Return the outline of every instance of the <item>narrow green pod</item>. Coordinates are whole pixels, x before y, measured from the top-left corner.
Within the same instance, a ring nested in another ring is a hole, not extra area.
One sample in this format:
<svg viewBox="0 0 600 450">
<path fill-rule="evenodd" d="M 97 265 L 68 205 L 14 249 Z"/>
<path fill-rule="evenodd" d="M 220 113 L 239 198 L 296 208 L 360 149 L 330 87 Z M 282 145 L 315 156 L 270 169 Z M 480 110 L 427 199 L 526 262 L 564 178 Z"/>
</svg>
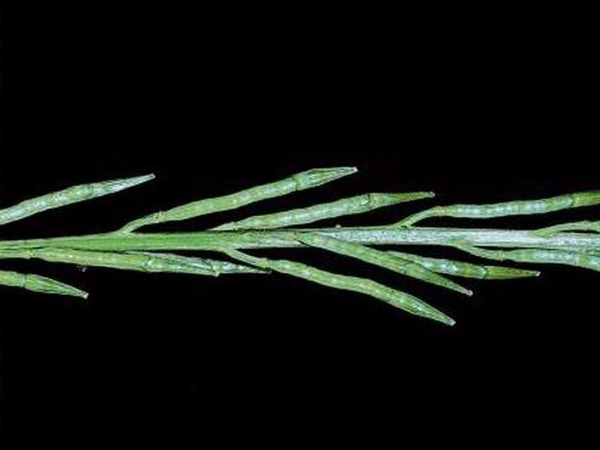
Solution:
<svg viewBox="0 0 600 450">
<path fill-rule="evenodd" d="M 406 218 L 394 225 L 406 227 L 413 225 L 418 222 L 431 217 L 453 217 L 460 218 L 481 219 L 519 215 L 541 214 L 579 207 L 596 205 L 600 204 L 600 191 L 590 191 L 567 194 L 544 199 L 530 200 L 523 200 L 483 205 L 471 205 L 461 204 L 445 206 L 439 206 L 419 212 Z"/>
<path fill-rule="evenodd" d="M 153 179 L 154 175 L 150 174 L 131 178 L 114 180 L 80 185 L 75 186 L 21 202 L 15 205 L 0 211 L 0 225 L 20 220 L 38 213 L 48 210 L 57 208 L 79 202 L 96 198 L 118 192 L 125 189 L 135 186 Z"/>
<path fill-rule="evenodd" d="M 222 274 L 261 274 L 268 273 L 263 270 L 250 266 L 238 264 L 228 261 L 212 259 L 213 258 L 203 258 L 161 253 L 147 252 L 131 252 L 131 254 L 144 256 L 150 259 L 150 264 L 156 268 L 158 262 L 161 270 L 153 270 L 151 271 L 171 272 L 194 273 L 195 270 L 208 270 L 210 275 L 218 276 Z"/>
<path fill-rule="evenodd" d="M 543 228 L 535 231 L 534 234 L 541 236 L 550 236 L 557 233 L 562 232 L 585 231 L 592 231 L 600 234 L 600 221 L 578 221 L 580 222 L 575 222 L 560 224 Z"/>
<path fill-rule="evenodd" d="M 421 265 L 411 262 L 380 250 L 373 249 L 369 247 L 314 233 L 296 233 L 296 239 L 300 242 L 309 246 L 322 249 L 345 256 L 351 257 L 398 273 L 456 291 L 469 296 L 473 295 L 471 291 L 456 283 L 429 270 Z"/>
<path fill-rule="evenodd" d="M 520 269 L 508 267 L 487 265 L 479 265 L 467 262 L 438 258 L 425 257 L 404 252 L 390 251 L 389 253 L 406 260 L 411 261 L 424 267 L 434 272 L 461 277 L 468 278 L 494 280 L 501 280 L 532 277 L 537 277 L 540 273 L 539 271 Z"/>
<path fill-rule="evenodd" d="M 82 266 L 100 267 L 153 273 L 159 272 L 182 273 L 200 275 L 217 276 L 222 274 L 247 273 L 253 274 L 264 273 L 258 269 L 226 261 L 161 253 L 145 252 L 137 252 L 123 253 L 96 251 L 78 250 L 67 248 L 42 248 L 20 251 L 0 252 L 0 258 L 33 258 L 51 262 L 74 264 Z"/>
<path fill-rule="evenodd" d="M 360 195 L 331 202 L 277 213 L 255 216 L 238 221 L 228 223 L 218 226 L 213 230 L 267 229 L 273 229 L 308 224 L 327 219 L 350 215 L 365 213 L 377 209 L 405 202 L 434 197 L 434 192 L 412 192 L 408 193 L 372 193 Z"/>
<path fill-rule="evenodd" d="M 285 195 L 294 192 L 320 186 L 351 174 L 356 173 L 357 169 L 353 167 L 329 168 L 315 169 L 299 173 L 279 181 L 247 189 L 236 193 L 214 198 L 200 200 L 186 204 L 164 211 L 160 211 L 135 220 L 127 224 L 118 231 L 124 233 L 133 231 L 143 226 L 172 221 L 180 221 L 213 213 L 236 209 L 256 202 Z"/>
<path fill-rule="evenodd" d="M 600 257 L 586 252 L 580 252 L 560 250 L 544 249 L 527 249 L 505 250 L 490 250 L 474 247 L 462 245 L 456 245 L 456 247 L 470 254 L 483 258 L 503 261 L 508 260 L 518 262 L 531 263 L 554 264 L 567 265 L 596 271 L 600 271 Z"/>
<path fill-rule="evenodd" d="M 412 314 L 434 320 L 451 326 L 456 323 L 453 319 L 430 305 L 411 295 L 397 290 L 368 279 L 332 273 L 304 264 L 287 260 L 273 260 L 254 257 L 233 249 L 226 249 L 222 251 L 231 257 L 247 264 L 251 264 L 261 268 L 290 275 L 333 288 L 356 292 L 371 296 Z"/>
<path fill-rule="evenodd" d="M 83 298 L 87 298 L 88 294 L 84 291 L 64 283 L 45 277 L 33 274 L 27 274 L 11 271 L 0 271 L 0 285 L 23 288 L 27 290 L 42 293 L 54 294 L 72 296 Z"/>
</svg>

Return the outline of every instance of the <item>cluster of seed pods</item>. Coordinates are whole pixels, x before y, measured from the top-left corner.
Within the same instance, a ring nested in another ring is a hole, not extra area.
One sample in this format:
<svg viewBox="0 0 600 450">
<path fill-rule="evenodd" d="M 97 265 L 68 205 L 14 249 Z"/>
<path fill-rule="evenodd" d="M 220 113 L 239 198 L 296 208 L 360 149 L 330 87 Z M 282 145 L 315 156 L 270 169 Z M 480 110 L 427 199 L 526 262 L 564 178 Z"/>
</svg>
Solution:
<svg viewBox="0 0 600 450">
<path fill-rule="evenodd" d="M 252 256 L 219 237 L 240 237 L 248 247 L 255 238 L 257 248 L 265 238 L 286 231 L 285 237 L 299 246 L 309 247 L 350 258 L 437 286 L 471 296 L 472 291 L 447 277 L 455 277 L 496 280 L 539 276 L 538 270 L 526 269 L 423 256 L 414 253 L 376 249 L 371 246 L 334 237 L 321 228 L 298 228 L 312 223 L 364 213 L 402 203 L 433 198 L 433 192 L 383 193 L 369 193 L 315 205 L 251 217 L 233 222 L 227 222 L 210 230 L 200 232 L 203 244 L 192 245 L 191 250 L 215 250 L 223 254 L 224 260 L 159 252 L 154 248 L 143 248 L 138 239 L 153 234 L 137 232 L 140 228 L 160 223 L 183 220 L 236 209 L 258 202 L 320 186 L 355 173 L 355 167 L 336 167 L 304 171 L 277 181 L 219 197 L 200 200 L 149 214 L 127 223 L 118 230 L 95 236 L 94 240 L 61 238 L 15 241 L 0 241 L 0 260 L 34 258 L 49 262 L 147 272 L 168 272 L 201 275 L 283 273 L 333 288 L 366 294 L 412 314 L 452 325 L 454 320 L 439 310 L 413 295 L 372 280 L 328 271 L 301 262 Z M 545 199 L 523 200 L 483 205 L 460 205 L 438 206 L 415 213 L 392 225 L 377 227 L 377 231 L 412 228 L 417 222 L 434 217 L 449 217 L 477 219 L 548 213 L 567 209 L 600 204 L 600 191 L 567 194 Z M 153 174 L 76 186 L 24 201 L 0 211 L 0 226 L 53 209 L 115 193 L 151 180 Z M 460 249 L 472 256 L 493 260 L 538 264 L 544 263 L 569 265 L 600 271 L 600 252 L 593 248 L 558 249 L 549 247 L 529 248 L 493 249 L 474 246 L 464 242 L 447 241 L 435 243 Z M 0 285 L 18 287 L 37 292 L 84 297 L 88 293 L 67 284 L 39 275 L 0 270 Z M 592 234 L 600 232 L 600 222 L 583 221 L 554 225 L 531 232 L 531 236 L 546 237 L 583 231 Z"/>
</svg>

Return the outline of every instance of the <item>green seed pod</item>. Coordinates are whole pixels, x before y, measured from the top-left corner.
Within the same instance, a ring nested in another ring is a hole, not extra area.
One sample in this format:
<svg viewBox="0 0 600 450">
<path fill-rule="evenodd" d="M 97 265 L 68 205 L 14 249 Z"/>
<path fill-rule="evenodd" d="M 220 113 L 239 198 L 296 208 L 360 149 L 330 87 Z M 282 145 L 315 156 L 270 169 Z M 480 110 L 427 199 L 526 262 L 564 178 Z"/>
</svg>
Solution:
<svg viewBox="0 0 600 450">
<path fill-rule="evenodd" d="M 468 278 L 494 280 L 501 280 L 518 278 L 533 277 L 539 276 L 540 272 L 538 271 L 520 269 L 508 267 L 484 265 L 479 265 L 471 263 L 446 259 L 425 257 L 404 252 L 390 251 L 389 253 L 403 259 L 411 261 L 424 267 L 434 272 L 450 275 Z"/>
<path fill-rule="evenodd" d="M 6 209 L 0 210 L 0 225 L 16 221 L 44 211 L 111 194 L 140 184 L 148 181 L 154 178 L 153 174 L 143 176 L 74 186 L 69 188 L 24 201 Z"/>
<path fill-rule="evenodd" d="M 240 221 L 228 223 L 218 226 L 213 230 L 265 229 L 273 229 L 308 224 L 327 219 L 350 215 L 365 213 L 380 208 L 402 203 L 427 198 L 435 196 L 432 192 L 412 192 L 410 193 L 371 193 L 343 199 L 328 203 L 276 213 L 251 217 Z"/>
<path fill-rule="evenodd" d="M 590 231 L 600 233 L 600 221 L 578 221 L 580 222 L 575 222 L 560 224 L 540 229 L 535 231 L 535 234 L 542 236 L 550 236 L 561 232 L 570 231 L 568 232 L 577 231 Z"/>
<path fill-rule="evenodd" d="M 395 224 L 397 226 L 410 226 L 427 218 L 436 217 L 453 217 L 460 218 L 481 219 L 519 215 L 542 214 L 566 209 L 600 204 L 600 191 L 592 191 L 567 194 L 545 199 L 515 201 L 484 205 L 464 205 L 460 204 L 447 206 L 438 206 L 412 215 Z"/>
<path fill-rule="evenodd" d="M 498 250 L 490 250 L 474 247 L 462 245 L 457 245 L 456 247 L 470 254 L 484 258 L 503 261 L 508 260 L 517 262 L 532 263 L 557 264 L 566 265 L 583 268 L 596 271 L 600 271 L 600 257 L 591 253 L 549 249 L 534 249 Z"/>
<path fill-rule="evenodd" d="M 55 294 L 87 298 L 88 294 L 81 290 L 67 284 L 42 276 L 31 274 L 26 274 L 10 271 L 0 271 L 0 285 L 23 288 L 27 290 L 42 293 Z"/>
<path fill-rule="evenodd" d="M 287 260 L 272 260 L 264 258 L 256 258 L 233 249 L 224 249 L 223 251 L 233 258 L 255 266 L 293 276 L 333 288 L 361 293 L 374 297 L 409 313 L 437 321 L 449 325 L 454 325 L 455 321 L 445 314 L 419 299 L 409 294 L 391 288 L 371 280 L 328 272 L 305 264 Z"/>
<path fill-rule="evenodd" d="M 213 213 L 236 209 L 256 202 L 285 195 L 294 192 L 320 186 L 345 176 L 355 173 L 357 169 L 353 167 L 340 167 L 336 168 L 315 169 L 299 173 L 279 181 L 251 188 L 229 195 L 197 201 L 176 207 L 166 211 L 157 212 L 133 221 L 121 228 L 119 232 L 125 233 L 133 231 L 143 226 L 172 221 L 180 221 Z"/>
<path fill-rule="evenodd" d="M 115 252 L 79 250 L 68 248 L 41 248 L 19 251 L 0 251 L 0 258 L 35 258 L 50 262 L 66 263 L 94 267 L 103 267 L 124 270 L 138 271 L 151 273 L 160 272 L 180 273 L 215 276 L 223 274 L 246 273 L 254 274 L 263 272 L 255 268 L 232 263 L 232 262 L 162 253 L 142 252 L 119 253 Z"/>
<path fill-rule="evenodd" d="M 342 255 L 350 257 L 391 270 L 398 273 L 443 287 L 471 296 L 472 292 L 456 283 L 429 270 L 422 266 L 382 251 L 373 249 L 368 247 L 313 233 L 297 233 L 296 237 L 298 241 L 309 246 L 324 249 Z"/>
</svg>

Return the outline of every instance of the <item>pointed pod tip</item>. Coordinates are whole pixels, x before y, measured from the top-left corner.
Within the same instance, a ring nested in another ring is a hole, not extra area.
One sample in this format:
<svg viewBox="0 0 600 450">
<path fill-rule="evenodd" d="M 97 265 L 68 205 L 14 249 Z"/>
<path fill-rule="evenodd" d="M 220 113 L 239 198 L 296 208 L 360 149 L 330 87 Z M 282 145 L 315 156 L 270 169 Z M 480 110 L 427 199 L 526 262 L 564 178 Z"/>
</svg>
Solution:
<svg viewBox="0 0 600 450">
<path fill-rule="evenodd" d="M 327 169 L 325 170 L 329 170 L 336 178 L 351 175 L 356 173 L 359 171 L 357 167 L 353 166 L 341 166 L 343 167 L 338 167 Z"/>
<path fill-rule="evenodd" d="M 337 172 L 354 173 L 358 172 L 358 168 L 355 166 L 338 166 L 336 167 L 329 167 L 313 169 L 313 170 L 320 171 L 326 171 L 331 172 L 329 171 Z"/>
<path fill-rule="evenodd" d="M 428 316 L 426 317 L 434 320 L 440 323 L 450 326 L 455 326 L 456 322 L 453 318 L 439 311 L 435 311 L 438 313 L 433 316 Z"/>
<path fill-rule="evenodd" d="M 421 192 L 416 192 L 412 193 L 413 196 L 415 200 L 418 199 L 424 199 L 431 198 L 435 197 L 435 193 L 431 191 L 419 191 Z"/>
<path fill-rule="evenodd" d="M 357 167 L 353 166 L 344 166 L 340 167 L 335 167 L 324 170 L 330 171 L 332 173 L 337 174 L 338 177 L 354 174 L 358 172 L 359 171 Z"/>
<path fill-rule="evenodd" d="M 122 185 L 134 185 L 149 181 L 155 178 L 155 175 L 152 173 L 148 173 L 150 174 L 146 174 L 132 177 L 115 180 L 114 179 L 114 183 L 118 183 Z"/>
<path fill-rule="evenodd" d="M 130 182 L 138 184 L 146 182 L 155 179 L 156 177 L 154 173 L 150 173 L 143 175 L 139 176 L 128 179 Z"/>
<path fill-rule="evenodd" d="M 397 204 L 414 201 L 425 199 L 433 197 L 433 192 L 417 191 L 416 192 L 398 193 L 376 193 L 366 194 L 369 199 L 369 203 L 375 208 L 395 205 Z"/>
<path fill-rule="evenodd" d="M 64 283 L 61 283 L 60 290 L 56 290 L 55 293 L 79 298 L 86 300 L 89 296 L 89 293 L 87 292 L 72 286 L 63 284 Z"/>
<path fill-rule="evenodd" d="M 542 272 L 535 270 L 529 270 L 513 268 L 506 267 L 502 267 L 488 266 L 488 274 L 490 279 L 497 279 L 502 280 L 511 279 L 526 278 L 539 277 Z"/>
<path fill-rule="evenodd" d="M 450 283 L 440 284 L 459 293 L 460 293 L 470 297 L 473 296 L 473 291 L 464 287 L 461 285 L 457 283 L 453 282 L 448 282 Z"/>
<path fill-rule="evenodd" d="M 319 186 L 336 180 L 343 177 L 356 173 L 359 170 L 355 167 L 333 167 L 331 168 L 319 168 L 300 173 L 293 176 L 297 184 L 299 190 L 307 189 Z"/>
<path fill-rule="evenodd" d="M 154 179 L 155 175 L 152 173 L 148 174 L 129 178 L 115 180 L 103 183 L 102 183 L 102 194 L 106 194 L 115 193 L 138 185 L 149 181 Z"/>
</svg>

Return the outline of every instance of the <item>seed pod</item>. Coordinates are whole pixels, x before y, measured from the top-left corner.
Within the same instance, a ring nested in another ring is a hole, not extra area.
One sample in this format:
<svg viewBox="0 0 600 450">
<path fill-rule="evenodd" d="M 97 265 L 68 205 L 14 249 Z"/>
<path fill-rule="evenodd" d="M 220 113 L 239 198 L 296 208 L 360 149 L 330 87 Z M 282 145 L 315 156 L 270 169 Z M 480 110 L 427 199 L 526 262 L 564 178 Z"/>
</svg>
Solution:
<svg viewBox="0 0 600 450">
<path fill-rule="evenodd" d="M 228 261 L 218 260 L 210 258 L 204 258 L 176 255 L 178 254 L 171 254 L 147 252 L 132 252 L 129 254 L 141 255 L 149 258 L 149 265 L 154 265 L 154 270 L 148 270 L 154 272 L 158 271 L 163 272 L 175 272 L 195 274 L 202 270 L 208 271 L 208 275 L 218 276 L 224 274 L 263 274 L 267 272 L 254 267 L 238 264 Z"/>
<path fill-rule="evenodd" d="M 434 272 L 450 275 L 469 278 L 495 280 L 499 280 L 539 276 L 539 271 L 528 270 L 499 266 L 481 265 L 460 261 L 446 259 L 425 257 L 404 252 L 390 251 L 389 253 L 399 257 L 403 259 L 411 261 L 424 267 Z"/>
<path fill-rule="evenodd" d="M 484 205 L 463 205 L 463 204 L 444 206 L 444 207 L 439 206 L 423 211 L 419 212 L 404 219 L 394 225 L 407 227 L 427 218 L 434 217 L 449 217 L 479 219 L 519 215 L 542 214 L 566 209 L 600 204 L 600 191 L 589 191 L 562 195 L 545 199 L 515 201 Z"/>
<path fill-rule="evenodd" d="M 490 250 L 474 247 L 462 245 L 457 245 L 456 247 L 470 254 L 484 258 L 503 261 L 508 260 L 517 262 L 559 264 L 589 269 L 589 270 L 600 271 L 600 257 L 589 253 L 583 252 L 547 249 L 527 249 L 505 250 Z"/>
<path fill-rule="evenodd" d="M 75 186 L 21 202 L 13 206 L 0 211 L 0 225 L 16 221 L 44 211 L 99 197 L 117 192 L 137 185 L 148 181 L 154 178 L 153 174 L 130 178 L 100 182 Z"/>
<path fill-rule="evenodd" d="M 66 263 L 84 266 L 99 267 L 146 272 L 165 272 L 217 276 L 221 274 L 246 273 L 264 273 L 256 268 L 233 263 L 232 262 L 162 253 L 142 252 L 121 253 L 111 252 L 79 250 L 67 248 L 41 248 L 28 250 L 8 252 L 0 252 L 0 258 L 35 258 L 50 262 Z"/>
<path fill-rule="evenodd" d="M 356 172 L 356 167 L 339 167 L 333 168 L 315 169 L 299 173 L 279 181 L 251 188 L 229 195 L 197 201 L 176 207 L 170 210 L 157 212 L 133 221 L 121 228 L 118 232 L 127 233 L 147 225 L 173 221 L 179 221 L 223 211 L 236 209 L 260 201 L 319 186 Z"/>
<path fill-rule="evenodd" d="M 272 229 L 307 224 L 327 219 L 368 212 L 380 208 L 402 203 L 427 198 L 435 196 L 432 192 L 412 192 L 410 193 L 373 193 L 356 196 L 318 205 L 271 214 L 256 216 L 218 226 L 214 230 L 262 229 Z"/>
<path fill-rule="evenodd" d="M 365 246 L 318 234 L 312 233 L 297 233 L 296 238 L 301 243 L 314 247 L 326 250 L 342 255 L 350 257 L 391 270 L 398 273 L 424 281 L 462 293 L 471 296 L 472 292 L 456 283 L 429 270 L 422 266 L 382 251 L 373 249 Z"/>
<path fill-rule="evenodd" d="M 10 271 L 0 271 L 0 285 L 23 288 L 31 291 L 43 293 L 64 295 L 87 298 L 88 294 L 81 290 L 67 284 L 42 276 L 31 274 L 27 274 Z"/>
<path fill-rule="evenodd" d="M 445 314 L 419 299 L 409 294 L 402 292 L 368 279 L 332 273 L 304 264 L 287 260 L 272 260 L 264 258 L 257 258 L 232 249 L 224 249 L 223 251 L 234 259 L 266 269 L 290 275 L 333 288 L 361 293 L 374 297 L 412 314 L 441 322 L 448 325 L 454 325 L 455 321 Z"/>
<path fill-rule="evenodd" d="M 570 231 L 568 232 L 577 231 L 592 231 L 600 234 L 600 221 L 578 221 L 580 222 L 575 222 L 560 224 L 540 229 L 535 231 L 535 234 L 542 236 L 549 236 L 561 232 Z"/>
</svg>

